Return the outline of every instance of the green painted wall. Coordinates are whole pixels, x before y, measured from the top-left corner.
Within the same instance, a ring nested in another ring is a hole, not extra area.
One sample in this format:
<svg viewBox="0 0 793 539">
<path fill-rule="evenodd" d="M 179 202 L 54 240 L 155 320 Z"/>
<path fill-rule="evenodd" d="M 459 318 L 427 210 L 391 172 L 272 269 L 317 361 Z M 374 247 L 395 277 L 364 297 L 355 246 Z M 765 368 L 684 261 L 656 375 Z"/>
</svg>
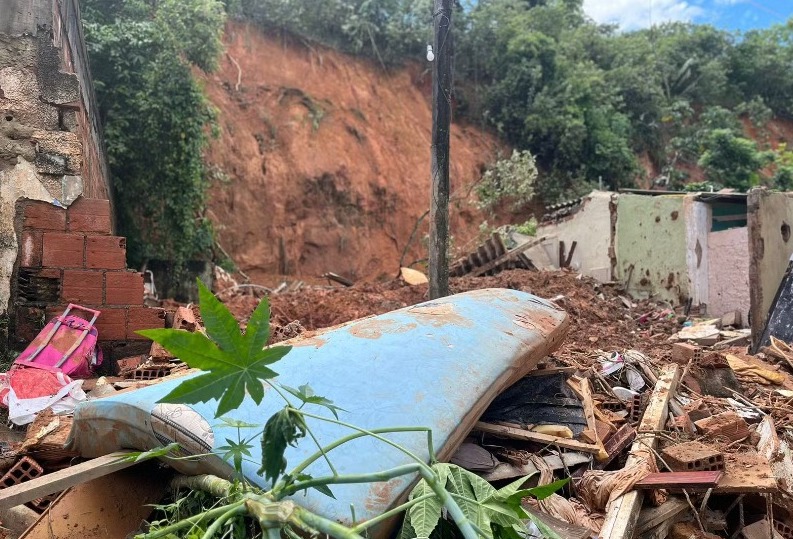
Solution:
<svg viewBox="0 0 793 539">
<path fill-rule="evenodd" d="M 628 292 L 637 297 L 653 296 L 657 299 L 669 301 L 675 304 L 685 301 L 689 294 L 689 283 L 686 257 L 687 241 L 684 208 L 685 196 L 647 196 L 628 194 L 621 194 L 618 201 L 616 239 L 617 279 L 628 284 Z"/>
</svg>

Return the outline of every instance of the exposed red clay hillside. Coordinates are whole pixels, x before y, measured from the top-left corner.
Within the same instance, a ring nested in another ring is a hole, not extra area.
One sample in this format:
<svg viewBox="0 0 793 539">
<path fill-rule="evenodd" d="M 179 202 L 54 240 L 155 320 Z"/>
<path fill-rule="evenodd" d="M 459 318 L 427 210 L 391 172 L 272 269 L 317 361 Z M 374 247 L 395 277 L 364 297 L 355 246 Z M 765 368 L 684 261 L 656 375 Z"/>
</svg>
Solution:
<svg viewBox="0 0 793 539">
<path fill-rule="evenodd" d="M 395 275 L 400 256 L 418 218 L 428 209 L 431 112 L 429 74 L 419 65 L 385 72 L 375 64 L 320 47 L 312 47 L 265 34 L 255 26 L 235 23 L 228 25 L 226 36 L 227 51 L 217 72 L 206 78 L 206 91 L 219 112 L 220 137 L 212 142 L 206 158 L 219 177 L 211 191 L 210 216 L 217 227 L 220 244 L 253 280 L 272 273 L 314 276 L 330 271 L 356 278 L 375 278 L 384 274 Z M 453 196 L 462 196 L 462 202 L 452 204 L 452 233 L 458 246 L 474 237 L 484 217 L 473 207 L 466 193 L 485 165 L 493 160 L 500 146 L 495 137 L 469 126 L 453 125 L 451 137 L 452 145 L 451 179 Z M 424 257 L 426 226 L 420 228 L 405 263 Z"/>
</svg>

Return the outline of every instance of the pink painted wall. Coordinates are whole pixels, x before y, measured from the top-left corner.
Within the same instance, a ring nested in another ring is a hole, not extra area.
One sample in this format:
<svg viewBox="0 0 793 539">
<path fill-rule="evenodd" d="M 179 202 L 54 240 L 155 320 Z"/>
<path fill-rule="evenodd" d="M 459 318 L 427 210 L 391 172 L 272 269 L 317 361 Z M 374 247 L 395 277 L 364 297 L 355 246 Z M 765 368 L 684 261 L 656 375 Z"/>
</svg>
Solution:
<svg viewBox="0 0 793 539">
<path fill-rule="evenodd" d="M 709 316 L 717 317 L 737 309 L 741 311 L 743 322 L 746 325 L 750 308 L 749 281 L 749 260 L 748 227 L 741 227 L 715 232 L 709 232 L 708 237 L 708 295 L 707 312 Z"/>
</svg>

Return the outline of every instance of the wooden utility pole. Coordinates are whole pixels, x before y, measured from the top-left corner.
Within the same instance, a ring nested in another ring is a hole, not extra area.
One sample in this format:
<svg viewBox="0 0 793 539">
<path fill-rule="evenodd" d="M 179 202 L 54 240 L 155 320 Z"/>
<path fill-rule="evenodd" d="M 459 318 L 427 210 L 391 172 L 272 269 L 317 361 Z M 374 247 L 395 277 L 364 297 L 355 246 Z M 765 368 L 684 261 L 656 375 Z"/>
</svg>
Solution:
<svg viewBox="0 0 793 539">
<path fill-rule="evenodd" d="M 433 113 L 431 163 L 430 233 L 429 242 L 429 295 L 432 300 L 449 294 L 449 276 L 447 255 L 449 242 L 449 194 L 450 190 L 449 173 L 452 72 L 453 60 L 452 23 L 452 0 L 434 0 L 433 16 L 434 38 L 433 51 L 435 57 L 433 63 Z"/>
</svg>

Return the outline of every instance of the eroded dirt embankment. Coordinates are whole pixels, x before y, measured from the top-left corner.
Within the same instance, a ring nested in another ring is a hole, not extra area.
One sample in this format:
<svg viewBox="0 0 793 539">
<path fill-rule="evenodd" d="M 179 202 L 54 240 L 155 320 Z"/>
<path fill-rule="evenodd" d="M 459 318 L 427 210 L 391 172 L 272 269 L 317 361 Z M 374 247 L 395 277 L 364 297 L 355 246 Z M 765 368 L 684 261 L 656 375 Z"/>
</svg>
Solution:
<svg viewBox="0 0 793 539">
<path fill-rule="evenodd" d="M 212 142 L 206 156 L 216 179 L 211 195 L 210 216 L 218 229 L 220 244 L 254 281 L 270 274 L 316 276 L 329 270 L 356 279 L 396 274 L 400 257 L 417 219 L 429 208 L 430 112 L 430 73 L 418 65 L 386 71 L 372 63 L 330 50 L 266 35 L 255 26 L 232 22 L 226 32 L 226 52 L 216 73 L 205 77 L 206 91 L 219 112 L 220 136 Z M 458 246 L 475 237 L 484 218 L 472 205 L 467 192 L 501 147 L 496 138 L 471 126 L 454 125 L 451 133 L 452 153 L 451 178 L 453 196 L 459 199 L 451 205 L 454 242 Z M 425 226 L 421 226 L 404 263 L 424 257 Z"/>
</svg>

